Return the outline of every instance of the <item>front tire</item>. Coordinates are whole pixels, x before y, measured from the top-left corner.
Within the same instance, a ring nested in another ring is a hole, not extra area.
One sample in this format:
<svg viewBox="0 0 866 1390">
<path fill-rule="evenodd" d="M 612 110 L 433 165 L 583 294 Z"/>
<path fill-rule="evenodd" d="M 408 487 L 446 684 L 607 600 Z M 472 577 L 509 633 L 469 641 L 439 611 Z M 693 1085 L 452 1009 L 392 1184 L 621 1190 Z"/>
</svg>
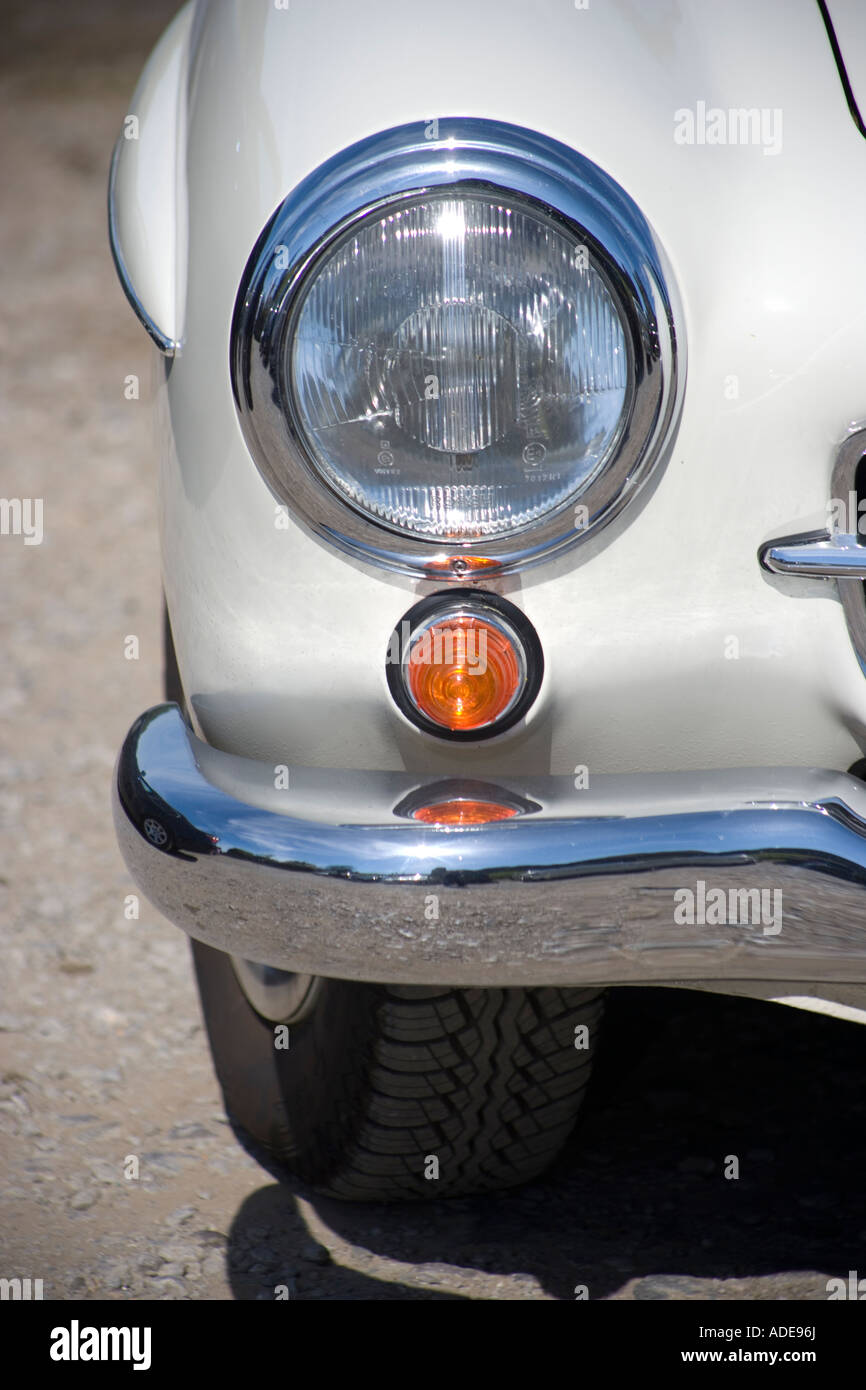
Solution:
<svg viewBox="0 0 866 1390">
<path fill-rule="evenodd" d="M 537 1177 L 557 1155 L 572 1129 L 586 1089 L 602 1011 L 601 991 L 584 989 L 464 989 L 376 985 L 321 979 L 313 1005 L 280 1034 L 281 1025 L 259 1015 L 246 997 L 230 956 L 193 940 L 193 952 L 212 1053 L 230 1118 L 278 1163 L 323 1194 L 350 1200 L 391 1200 L 460 1195 L 509 1187 Z"/>
<path fill-rule="evenodd" d="M 207 1031 L 228 1114 L 235 1125 L 276 1162 L 322 1193 L 351 1200 L 388 1200 L 460 1195 L 509 1187 L 537 1177 L 554 1160 L 572 1130 L 586 1090 L 601 1021 L 601 989 L 470 989 L 389 986 L 285 975 L 236 962 L 226 954 L 193 940 L 192 950 Z M 166 698 L 185 704 L 167 612 L 164 625 Z M 284 997 L 292 1011 L 284 1026 L 272 1002 Z"/>
</svg>

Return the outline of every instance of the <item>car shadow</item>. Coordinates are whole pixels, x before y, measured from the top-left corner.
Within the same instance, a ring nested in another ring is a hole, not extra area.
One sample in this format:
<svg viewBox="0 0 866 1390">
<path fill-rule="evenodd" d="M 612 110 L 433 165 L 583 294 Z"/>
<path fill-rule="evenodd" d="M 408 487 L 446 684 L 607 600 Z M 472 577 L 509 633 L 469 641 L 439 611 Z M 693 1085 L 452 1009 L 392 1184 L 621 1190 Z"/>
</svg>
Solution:
<svg viewBox="0 0 866 1390">
<path fill-rule="evenodd" d="M 288 1297 L 338 1299 L 522 1298 L 543 1293 L 556 1299 L 627 1297 L 826 1297 L 826 1278 L 866 1269 L 866 1027 L 780 1006 L 686 991 L 621 989 L 610 992 L 606 1040 L 582 1117 L 565 1151 L 544 1180 L 495 1196 L 402 1205 L 339 1203 L 286 1181 L 254 1192 L 235 1216 L 228 1247 L 230 1283 L 236 1298 L 273 1298 L 275 1285 L 284 1283 Z M 772 1287 L 715 1286 L 697 1281 L 754 1279 L 777 1276 Z M 327 1244 L 343 1242 L 354 1248 L 330 1263 L 310 1231 Z"/>
</svg>

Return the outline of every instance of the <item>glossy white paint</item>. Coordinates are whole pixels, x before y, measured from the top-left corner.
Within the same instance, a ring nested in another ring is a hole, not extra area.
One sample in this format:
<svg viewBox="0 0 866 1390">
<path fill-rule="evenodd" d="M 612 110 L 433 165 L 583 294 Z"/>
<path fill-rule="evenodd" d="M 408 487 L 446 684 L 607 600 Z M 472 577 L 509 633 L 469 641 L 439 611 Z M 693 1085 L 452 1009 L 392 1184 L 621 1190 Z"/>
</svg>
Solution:
<svg viewBox="0 0 866 1390">
<path fill-rule="evenodd" d="M 160 336 L 172 343 L 182 339 L 187 260 L 187 186 L 185 161 L 187 68 L 194 4 L 184 6 L 161 37 L 148 62 L 131 101 L 114 159 L 112 197 L 113 237 L 132 292 Z"/>
<path fill-rule="evenodd" d="M 202 736 L 223 749 L 254 757 L 321 766 L 479 772 L 641 771 L 727 766 L 813 764 L 845 769 L 866 747 L 866 687 L 832 584 L 782 581 L 760 573 L 755 552 L 766 539 L 824 523 L 835 445 L 853 419 L 866 418 L 866 279 L 861 266 L 866 205 L 866 145 L 851 121 L 814 0 L 736 0 L 710 7 L 702 0 L 605 0 L 580 11 L 567 0 L 439 0 L 433 11 L 423 0 L 291 0 L 291 8 L 219 0 L 197 11 L 192 37 L 188 128 L 189 258 L 183 347 L 160 394 L 166 431 L 161 483 L 165 580 L 183 677 Z M 378 129 L 450 114 L 497 118 L 536 129 L 581 151 L 619 181 L 642 208 L 670 261 L 684 308 L 690 372 L 673 456 L 648 497 L 595 542 L 500 586 L 535 623 L 547 657 L 544 689 L 525 727 L 477 748 L 452 748 L 411 729 L 394 710 L 384 682 L 384 651 L 391 628 L 427 586 L 350 561 L 296 526 L 275 528 L 273 501 L 241 439 L 228 381 L 228 339 L 235 293 L 248 255 L 268 216 L 294 185 L 330 155 Z M 675 143 L 675 111 L 756 106 L 782 112 L 782 148 Z"/>
</svg>

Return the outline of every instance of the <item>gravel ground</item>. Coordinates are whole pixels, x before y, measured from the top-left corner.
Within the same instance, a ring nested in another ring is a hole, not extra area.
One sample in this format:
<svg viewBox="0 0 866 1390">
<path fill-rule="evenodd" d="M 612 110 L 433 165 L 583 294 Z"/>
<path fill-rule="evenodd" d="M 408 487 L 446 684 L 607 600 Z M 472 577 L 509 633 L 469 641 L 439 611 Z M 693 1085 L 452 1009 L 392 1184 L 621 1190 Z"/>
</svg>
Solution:
<svg viewBox="0 0 866 1390">
<path fill-rule="evenodd" d="M 592 1299 L 824 1299 L 828 1277 L 866 1268 L 864 1192 L 866 1029 L 773 1006 L 667 991 L 617 991 L 610 1000 L 608 1042 L 576 1140 L 548 1180 L 507 1196 L 406 1208 L 339 1205 L 279 1183 L 238 1144 L 226 1120 L 206 1047 L 185 938 L 142 902 L 139 920 L 126 920 L 125 901 L 132 888 L 113 842 L 108 787 L 115 751 L 133 716 L 161 697 L 158 554 L 147 400 L 124 400 L 125 376 L 149 377 L 148 347 L 115 282 L 105 237 L 105 185 L 109 153 L 144 55 L 174 6 L 57 3 L 5 5 L 11 36 L 0 73 L 0 184 L 4 191 L 0 231 L 3 493 L 44 499 L 44 542 L 26 547 L 22 537 L 0 536 L 4 678 L 0 686 L 3 973 L 0 1006 L 0 1117 L 3 1159 L 0 1276 L 41 1278 L 50 1299 L 271 1299 L 278 1284 L 297 1299 L 572 1299 L 581 1285 Z M 731 1153 L 741 1161 L 738 1181 L 722 1176 Z M 123 657 L 129 635 L 139 637 L 140 659 Z"/>
</svg>

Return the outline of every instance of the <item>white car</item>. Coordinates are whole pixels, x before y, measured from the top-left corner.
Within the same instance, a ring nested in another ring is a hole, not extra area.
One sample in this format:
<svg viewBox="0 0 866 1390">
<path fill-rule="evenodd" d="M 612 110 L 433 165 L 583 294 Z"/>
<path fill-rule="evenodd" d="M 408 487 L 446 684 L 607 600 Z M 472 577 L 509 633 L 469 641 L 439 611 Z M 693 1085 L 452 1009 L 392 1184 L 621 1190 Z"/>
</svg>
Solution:
<svg viewBox="0 0 866 1390">
<path fill-rule="evenodd" d="M 213 1 L 184 6 L 150 57 L 111 165 L 110 234 L 120 278 L 157 352 L 161 519 L 168 640 L 167 701 L 135 722 L 119 755 L 114 814 L 127 865 L 143 892 L 190 936 L 215 1063 L 237 1130 L 319 1190 L 347 1198 L 422 1197 L 504 1187 L 539 1174 L 568 1137 L 585 1091 L 607 985 L 668 985 L 740 993 L 861 1017 L 866 976 L 866 556 L 859 516 L 866 502 L 866 130 L 866 18 L 855 0 L 685 0 L 648 6 L 588 0 Z"/>
</svg>

